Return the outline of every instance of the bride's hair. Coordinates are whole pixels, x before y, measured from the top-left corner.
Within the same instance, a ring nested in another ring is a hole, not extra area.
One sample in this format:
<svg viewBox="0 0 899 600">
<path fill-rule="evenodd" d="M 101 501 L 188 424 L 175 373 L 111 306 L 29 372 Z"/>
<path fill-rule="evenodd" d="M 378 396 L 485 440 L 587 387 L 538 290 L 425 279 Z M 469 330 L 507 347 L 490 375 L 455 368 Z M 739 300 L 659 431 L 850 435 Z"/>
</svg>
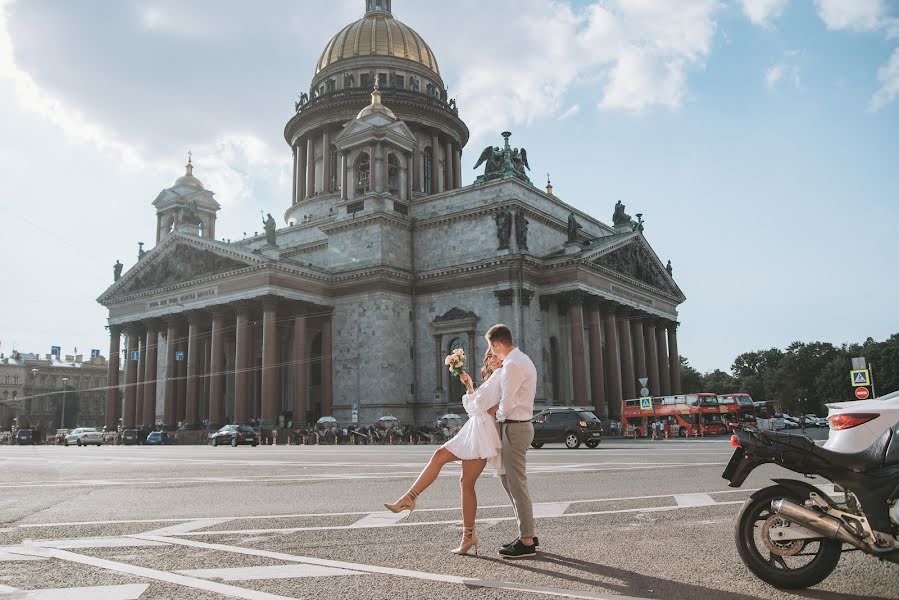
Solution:
<svg viewBox="0 0 899 600">
<path fill-rule="evenodd" d="M 490 359 L 493 355 L 492 349 L 488 347 L 485 353 L 483 361 L 483 365 L 480 371 L 481 378 L 482 382 L 487 380 L 491 376 L 494 371 L 489 365 Z"/>
</svg>

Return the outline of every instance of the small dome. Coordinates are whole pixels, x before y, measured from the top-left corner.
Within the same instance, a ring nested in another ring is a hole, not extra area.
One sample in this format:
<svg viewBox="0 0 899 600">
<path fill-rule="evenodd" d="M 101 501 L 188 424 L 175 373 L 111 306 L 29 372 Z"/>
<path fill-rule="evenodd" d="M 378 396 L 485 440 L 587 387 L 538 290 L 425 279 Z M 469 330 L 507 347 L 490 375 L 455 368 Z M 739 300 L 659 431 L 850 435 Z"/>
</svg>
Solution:
<svg viewBox="0 0 899 600">
<path fill-rule="evenodd" d="M 376 84 L 371 94 L 372 100 L 371 104 L 363 108 L 358 114 L 356 118 L 360 119 L 366 116 L 374 114 L 382 114 L 392 120 L 396 120 L 396 117 L 392 110 L 385 106 L 381 102 L 381 94 Z"/>
<path fill-rule="evenodd" d="M 316 75 L 330 65 L 344 59 L 369 56 L 388 56 L 406 59 L 417 63 L 440 75 L 438 64 L 431 49 L 418 33 L 393 17 L 388 4 L 383 8 L 374 9 L 370 6 L 368 11 L 362 18 L 339 31 L 327 44 L 316 66 Z"/>
<path fill-rule="evenodd" d="M 203 184 L 197 178 L 193 176 L 192 171 L 193 168 L 190 156 L 187 165 L 185 165 L 186 173 L 175 181 L 174 187 L 183 186 L 192 187 L 200 190 L 204 190 Z"/>
</svg>

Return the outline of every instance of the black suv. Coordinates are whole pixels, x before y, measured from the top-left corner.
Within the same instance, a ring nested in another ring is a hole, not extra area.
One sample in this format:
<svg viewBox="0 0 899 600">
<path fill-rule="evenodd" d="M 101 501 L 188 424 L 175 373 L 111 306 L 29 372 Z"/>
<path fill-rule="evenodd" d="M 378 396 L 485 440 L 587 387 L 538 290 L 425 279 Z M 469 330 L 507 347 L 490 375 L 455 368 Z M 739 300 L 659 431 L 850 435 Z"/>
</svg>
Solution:
<svg viewBox="0 0 899 600">
<path fill-rule="evenodd" d="M 233 447 L 244 444 L 248 444 L 255 447 L 259 441 L 255 430 L 248 425 L 233 425 L 226 425 L 216 432 L 209 436 L 209 440 L 212 446 L 217 446 L 221 444 L 229 444 Z"/>
<path fill-rule="evenodd" d="M 555 443 L 562 442 L 570 449 L 576 449 L 583 443 L 589 448 L 597 448 L 602 438 L 602 429 L 600 420 L 590 411 L 573 408 L 546 408 L 532 418 L 532 422 L 534 426 L 534 438 L 531 445 L 535 448 L 540 448 L 546 443 Z"/>
</svg>

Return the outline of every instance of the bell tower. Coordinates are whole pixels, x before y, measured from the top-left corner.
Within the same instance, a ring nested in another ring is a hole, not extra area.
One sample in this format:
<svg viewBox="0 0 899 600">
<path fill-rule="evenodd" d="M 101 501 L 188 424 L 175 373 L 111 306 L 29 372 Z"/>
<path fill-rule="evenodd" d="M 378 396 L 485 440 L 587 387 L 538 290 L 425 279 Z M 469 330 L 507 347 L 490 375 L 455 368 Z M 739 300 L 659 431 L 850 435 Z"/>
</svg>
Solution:
<svg viewBox="0 0 899 600">
<path fill-rule="evenodd" d="M 157 245 L 166 235 L 176 230 L 208 239 L 215 239 L 215 223 L 220 205 L 213 197 L 214 193 L 204 188 L 202 183 L 193 175 L 192 158 L 190 152 L 185 174 L 177 179 L 172 187 L 162 190 L 153 203 L 157 211 L 157 228 L 156 241 Z"/>
<path fill-rule="evenodd" d="M 366 14 L 373 12 L 382 12 L 391 13 L 391 0 L 366 0 Z"/>
</svg>

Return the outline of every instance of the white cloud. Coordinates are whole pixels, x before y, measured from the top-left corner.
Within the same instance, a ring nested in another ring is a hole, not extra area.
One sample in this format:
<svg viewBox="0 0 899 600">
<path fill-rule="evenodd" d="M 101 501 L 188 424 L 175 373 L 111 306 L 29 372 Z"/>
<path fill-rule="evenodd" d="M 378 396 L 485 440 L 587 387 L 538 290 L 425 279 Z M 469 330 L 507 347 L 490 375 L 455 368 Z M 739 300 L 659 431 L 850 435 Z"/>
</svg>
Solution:
<svg viewBox="0 0 899 600">
<path fill-rule="evenodd" d="M 814 0 L 818 14 L 829 30 L 875 31 L 886 24 L 887 7 L 882 0 Z"/>
<path fill-rule="evenodd" d="M 788 1 L 789 0 L 741 0 L 744 14 L 755 24 L 769 29 L 772 25 L 771 21 L 779 17 L 782 13 Z"/>
<path fill-rule="evenodd" d="M 798 90 L 801 86 L 798 66 L 784 63 L 779 63 L 773 65 L 766 69 L 764 79 L 766 87 L 770 90 L 774 90 L 782 83 L 786 83 L 791 85 Z"/>
<path fill-rule="evenodd" d="M 899 47 L 893 53 L 887 65 L 878 69 L 878 79 L 881 83 L 880 89 L 873 95 L 870 105 L 870 109 L 876 111 L 894 100 L 899 93 Z"/>
<path fill-rule="evenodd" d="M 566 119 L 578 114 L 581 108 L 579 104 L 574 104 L 562 113 L 559 117 L 560 121 Z"/>
</svg>

